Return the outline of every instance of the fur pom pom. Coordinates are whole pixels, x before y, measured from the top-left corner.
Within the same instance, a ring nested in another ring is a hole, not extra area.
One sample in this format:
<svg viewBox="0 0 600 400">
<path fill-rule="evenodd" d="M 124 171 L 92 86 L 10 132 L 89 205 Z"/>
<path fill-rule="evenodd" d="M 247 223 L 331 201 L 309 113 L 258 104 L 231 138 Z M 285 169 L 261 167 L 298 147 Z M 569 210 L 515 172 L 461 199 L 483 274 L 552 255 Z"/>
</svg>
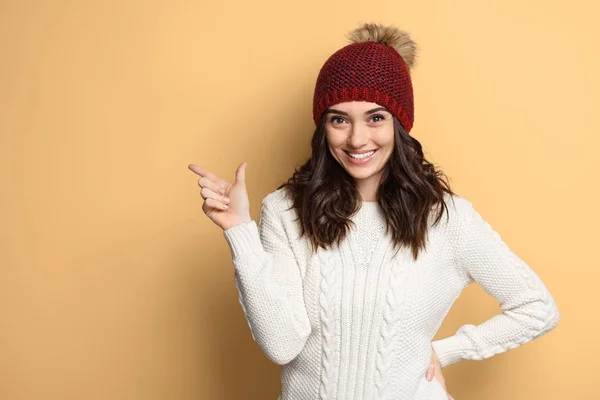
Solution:
<svg viewBox="0 0 600 400">
<path fill-rule="evenodd" d="M 396 27 L 392 26 L 386 26 L 374 23 L 364 23 L 364 24 L 348 33 L 348 38 L 351 43 L 355 43 L 371 41 L 393 47 L 402 57 L 410 70 L 416 61 L 416 44 L 407 32 L 403 31 Z"/>
</svg>

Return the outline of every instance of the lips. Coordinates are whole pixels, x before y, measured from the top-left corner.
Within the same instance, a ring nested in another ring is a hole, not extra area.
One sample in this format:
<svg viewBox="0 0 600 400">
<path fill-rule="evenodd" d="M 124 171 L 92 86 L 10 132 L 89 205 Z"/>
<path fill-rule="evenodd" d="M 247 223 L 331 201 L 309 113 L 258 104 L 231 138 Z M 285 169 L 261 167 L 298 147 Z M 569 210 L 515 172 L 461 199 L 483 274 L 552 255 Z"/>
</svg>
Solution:
<svg viewBox="0 0 600 400">
<path fill-rule="evenodd" d="M 363 158 L 356 158 L 345 151 L 346 153 L 347 160 L 352 164 L 358 166 L 366 165 L 370 163 L 370 162 L 374 157 L 377 150 L 371 150 L 372 154 Z"/>
</svg>

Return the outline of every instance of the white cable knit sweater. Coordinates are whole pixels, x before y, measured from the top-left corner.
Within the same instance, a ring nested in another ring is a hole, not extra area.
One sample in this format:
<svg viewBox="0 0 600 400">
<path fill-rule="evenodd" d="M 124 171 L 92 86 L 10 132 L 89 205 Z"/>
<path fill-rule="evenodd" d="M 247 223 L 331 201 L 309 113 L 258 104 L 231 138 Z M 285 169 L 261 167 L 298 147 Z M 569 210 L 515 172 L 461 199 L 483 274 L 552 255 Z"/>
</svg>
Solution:
<svg viewBox="0 0 600 400">
<path fill-rule="evenodd" d="M 363 202 L 360 210 L 351 218 L 357 225 L 340 245 L 311 255 L 308 239 L 301 238 L 295 210 L 281 188 L 263 198 L 258 225 L 254 220 L 222 231 L 232 254 L 239 300 L 253 338 L 269 359 L 281 366 L 281 400 L 336 399 L 340 400 L 383 399 L 406 400 L 436 400 L 449 398 L 436 378 L 429 382 L 425 377 L 433 347 L 443 367 L 462 360 L 481 360 L 516 347 L 548 332 L 558 324 L 560 318 L 556 303 L 544 284 L 532 269 L 508 248 L 501 238 L 473 207 L 471 202 L 457 195 L 446 197 L 450 215 L 444 214 L 437 226 L 429 228 L 427 250 L 414 262 L 410 249 L 402 248 L 395 256 L 390 236 L 385 234 L 385 219 L 377 202 Z M 431 342 L 447 314 L 464 288 L 474 281 L 499 302 L 503 311 L 479 325 L 465 324 L 452 336 Z"/>
</svg>

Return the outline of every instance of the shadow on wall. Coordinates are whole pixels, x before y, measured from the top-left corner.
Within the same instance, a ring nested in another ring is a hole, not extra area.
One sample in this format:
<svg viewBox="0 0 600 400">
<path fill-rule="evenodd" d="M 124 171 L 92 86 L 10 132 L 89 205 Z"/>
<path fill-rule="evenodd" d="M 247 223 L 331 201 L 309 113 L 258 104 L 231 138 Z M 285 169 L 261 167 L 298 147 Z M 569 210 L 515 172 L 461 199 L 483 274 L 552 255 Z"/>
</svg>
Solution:
<svg viewBox="0 0 600 400">
<path fill-rule="evenodd" d="M 182 306 L 188 309 L 188 316 L 193 336 L 203 343 L 190 346 L 202 349 L 194 355 L 192 371 L 203 375 L 197 378 L 202 384 L 196 388 L 200 397 L 213 400 L 240 399 L 277 399 L 280 390 L 279 379 L 279 367 L 268 360 L 259 347 L 252 338 L 240 305 L 238 301 L 234 278 L 234 269 L 230 253 L 224 238 L 222 238 L 225 248 L 213 244 L 221 239 L 222 231 L 214 225 L 202 234 L 207 240 L 200 240 L 201 246 L 188 247 L 190 252 L 188 272 L 178 278 L 182 280 L 176 285 L 181 294 L 185 292 Z"/>
<path fill-rule="evenodd" d="M 210 298 L 214 300 L 214 304 L 209 309 L 205 309 L 204 320 L 208 326 L 213 327 L 203 335 L 209 343 L 207 347 L 210 353 L 203 362 L 209 362 L 210 382 L 214 382 L 214 399 L 277 399 L 279 392 L 279 367 L 269 361 L 252 338 L 237 298 L 237 294 L 233 278 L 233 266 L 229 266 L 231 280 L 227 283 L 212 286 L 213 292 Z"/>
</svg>

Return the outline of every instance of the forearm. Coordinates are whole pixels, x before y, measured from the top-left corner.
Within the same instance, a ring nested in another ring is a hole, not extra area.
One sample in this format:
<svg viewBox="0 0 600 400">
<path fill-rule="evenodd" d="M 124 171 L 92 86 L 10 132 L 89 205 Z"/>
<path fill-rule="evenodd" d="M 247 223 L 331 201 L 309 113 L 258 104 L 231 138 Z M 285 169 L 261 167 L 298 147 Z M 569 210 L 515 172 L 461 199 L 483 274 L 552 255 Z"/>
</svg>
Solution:
<svg viewBox="0 0 600 400">
<path fill-rule="evenodd" d="M 238 298 L 250 330 L 254 339 L 269 359 L 278 364 L 286 364 L 297 356 L 303 348 L 311 331 L 310 324 L 304 304 L 300 274 L 293 259 L 267 252 L 262 244 L 256 222 L 251 222 L 238 225 L 224 231 L 224 235 L 231 249 L 235 272 L 235 280 L 238 293 Z"/>
<path fill-rule="evenodd" d="M 547 333 L 557 325 L 560 319 L 560 315 L 554 299 L 548 293 L 530 301 L 524 299 L 521 304 L 512 308 L 508 307 L 500 313 L 478 325 L 468 324 L 463 325 L 456 331 L 455 335 L 432 342 L 434 350 L 438 356 L 443 367 L 450 365 L 461 360 L 481 360 L 517 347 Z"/>
</svg>

